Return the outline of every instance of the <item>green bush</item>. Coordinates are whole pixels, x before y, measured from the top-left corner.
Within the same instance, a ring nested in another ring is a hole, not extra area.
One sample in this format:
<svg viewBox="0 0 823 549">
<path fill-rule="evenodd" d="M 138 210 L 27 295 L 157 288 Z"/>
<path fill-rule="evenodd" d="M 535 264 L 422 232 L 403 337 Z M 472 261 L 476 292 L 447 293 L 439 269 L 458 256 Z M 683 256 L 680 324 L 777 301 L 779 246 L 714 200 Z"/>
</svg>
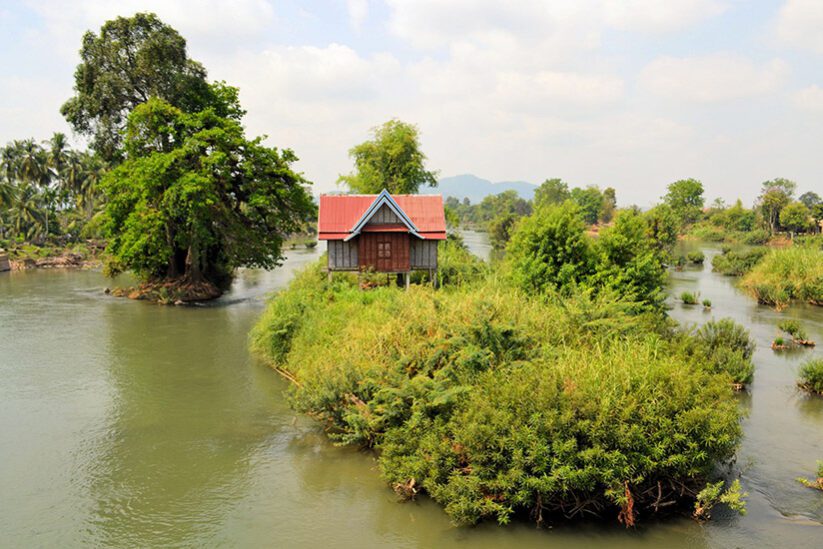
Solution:
<svg viewBox="0 0 823 549">
<path fill-rule="evenodd" d="M 705 257 L 704 253 L 701 251 L 696 251 L 686 254 L 686 258 L 690 263 L 695 264 L 703 264 Z"/>
<path fill-rule="evenodd" d="M 699 223 L 692 226 L 689 231 L 689 234 L 697 239 L 709 242 L 724 242 L 728 231 L 718 227 L 703 223 Z"/>
<path fill-rule="evenodd" d="M 823 395 L 823 359 L 811 359 L 802 366 L 799 373 L 799 386 L 807 391 Z"/>
<path fill-rule="evenodd" d="M 713 271 L 728 276 L 741 276 L 749 272 L 767 253 L 767 248 L 755 248 L 748 250 L 740 251 L 736 251 L 726 248 L 721 255 L 717 255 L 712 260 Z"/>
<path fill-rule="evenodd" d="M 472 523 L 488 518 L 504 523 L 519 515 L 539 521 L 593 514 L 634 521 L 633 509 L 647 516 L 654 512 L 660 485 L 666 500 L 690 503 L 718 464 L 732 457 L 741 437 L 740 412 L 730 390 L 727 373 L 712 373 L 695 349 L 740 352 L 740 339 L 672 333 L 659 313 L 632 314 L 631 304 L 601 293 L 570 291 L 562 298 L 550 291 L 537 298 L 494 277 L 440 290 L 415 285 L 408 292 L 386 287 L 363 293 L 344 280 L 330 288 L 316 267 L 299 275 L 289 288 L 273 299 L 252 335 L 252 348 L 298 382 L 289 390 L 294 407 L 322 421 L 335 442 L 377 448 L 381 474 L 400 494 L 413 495 L 418 489 L 431 495 L 456 523 Z"/>
<path fill-rule="evenodd" d="M 730 376 L 733 383 L 745 385 L 751 382 L 754 372 L 754 366 L 751 360 L 755 349 L 755 344 L 746 328 L 727 318 L 706 323 L 695 332 L 692 343 L 691 352 L 698 357 L 704 368 L 713 373 L 724 373 Z"/>
<path fill-rule="evenodd" d="M 584 234 L 585 226 L 576 205 L 568 203 L 544 207 L 531 216 L 522 219 L 515 228 L 507 252 L 507 261 L 513 283 L 524 291 L 534 294 L 545 294 L 553 292 L 570 293 L 580 289 L 594 293 L 619 294 L 627 301 L 634 301 L 638 308 L 661 309 L 665 298 L 663 289 L 666 275 L 662 253 L 654 241 L 648 238 L 647 218 L 634 210 L 618 211 L 612 226 L 605 228 L 595 241 Z"/>
<path fill-rule="evenodd" d="M 702 304 L 705 307 L 703 308 L 709 309 L 712 307 L 712 303 L 710 299 L 703 299 Z"/>
<path fill-rule="evenodd" d="M 749 232 L 742 233 L 739 239 L 743 244 L 752 245 L 763 245 L 769 242 L 771 236 L 767 229 L 756 229 Z"/>
<path fill-rule="evenodd" d="M 787 306 L 793 300 L 802 301 L 823 306 L 823 250 L 810 246 L 792 246 L 770 251 L 741 281 L 741 287 L 760 302 L 780 308 Z"/>
</svg>

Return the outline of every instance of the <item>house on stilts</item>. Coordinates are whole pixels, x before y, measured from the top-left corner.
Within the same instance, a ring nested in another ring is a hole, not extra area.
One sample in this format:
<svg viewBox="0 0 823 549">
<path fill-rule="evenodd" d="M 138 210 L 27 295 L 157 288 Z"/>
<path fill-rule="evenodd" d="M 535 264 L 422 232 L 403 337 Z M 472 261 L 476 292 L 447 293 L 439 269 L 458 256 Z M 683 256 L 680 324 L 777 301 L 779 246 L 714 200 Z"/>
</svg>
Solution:
<svg viewBox="0 0 823 549">
<path fill-rule="evenodd" d="M 318 238 L 327 241 L 329 277 L 336 271 L 370 271 L 403 275 L 407 288 L 411 271 L 428 271 L 432 280 L 436 274 L 439 242 L 446 239 L 446 227 L 442 195 L 391 195 L 384 189 L 379 195 L 320 195 L 319 207 Z"/>
</svg>

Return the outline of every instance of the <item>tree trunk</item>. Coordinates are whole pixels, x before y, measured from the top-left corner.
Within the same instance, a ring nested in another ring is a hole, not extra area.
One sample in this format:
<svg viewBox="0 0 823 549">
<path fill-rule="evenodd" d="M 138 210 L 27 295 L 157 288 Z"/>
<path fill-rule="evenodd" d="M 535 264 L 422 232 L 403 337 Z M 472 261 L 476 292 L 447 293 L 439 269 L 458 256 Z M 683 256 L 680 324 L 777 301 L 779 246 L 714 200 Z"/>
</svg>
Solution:
<svg viewBox="0 0 823 549">
<path fill-rule="evenodd" d="M 195 245 L 190 245 L 188 251 L 185 263 L 185 270 L 187 279 L 192 282 L 203 282 L 204 278 L 202 274 L 201 263 L 201 259 L 199 251 Z"/>
</svg>

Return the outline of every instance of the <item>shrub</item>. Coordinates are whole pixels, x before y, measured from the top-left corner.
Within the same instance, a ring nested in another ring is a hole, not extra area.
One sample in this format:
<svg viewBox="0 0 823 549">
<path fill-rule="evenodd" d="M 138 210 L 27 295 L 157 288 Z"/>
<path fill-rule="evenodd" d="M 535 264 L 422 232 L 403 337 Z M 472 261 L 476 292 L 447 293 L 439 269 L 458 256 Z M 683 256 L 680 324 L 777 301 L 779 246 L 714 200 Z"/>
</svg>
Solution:
<svg viewBox="0 0 823 549">
<path fill-rule="evenodd" d="M 754 372 L 754 366 L 751 360 L 755 349 L 755 344 L 746 329 L 729 318 L 706 323 L 696 331 L 695 336 L 696 345 L 691 351 L 700 359 L 700 363 L 712 373 L 724 373 L 730 376 L 733 383 L 744 385 L 751 382 Z"/>
<path fill-rule="evenodd" d="M 702 304 L 705 307 L 703 308 L 709 309 L 712 307 L 712 303 L 710 299 L 703 299 Z"/>
<path fill-rule="evenodd" d="M 771 237 L 767 229 L 756 229 L 749 232 L 741 233 L 740 241 L 745 244 L 750 245 L 762 245 L 768 243 Z"/>
<path fill-rule="evenodd" d="M 791 335 L 794 340 L 805 340 L 807 337 L 806 331 L 797 320 L 787 319 L 779 321 L 778 325 L 779 329 Z"/>
<path fill-rule="evenodd" d="M 697 304 L 697 296 L 690 292 L 685 291 L 681 293 L 680 298 L 683 303 L 687 305 L 692 305 Z"/>
<path fill-rule="evenodd" d="M 786 342 L 784 338 L 779 336 L 774 339 L 773 343 L 773 347 L 782 347 L 786 346 Z"/>
<path fill-rule="evenodd" d="M 567 288 L 577 284 L 593 271 L 594 255 L 591 243 L 584 233 L 585 226 L 577 206 L 570 202 L 559 205 L 551 205 L 538 210 L 535 214 L 522 219 L 511 237 L 507 250 L 507 256 L 511 262 L 513 278 L 516 284 L 527 291 L 540 292 Z"/>
<path fill-rule="evenodd" d="M 702 491 L 698 493 L 694 506 L 694 511 L 693 516 L 699 520 L 707 520 L 710 516 L 711 509 L 719 503 L 724 503 L 730 508 L 745 516 L 746 510 L 745 499 L 749 494 L 742 491 L 741 485 L 739 479 L 735 479 L 729 488 L 723 490 L 725 482 L 721 481 L 708 484 Z"/>
<path fill-rule="evenodd" d="M 701 251 L 695 251 L 687 254 L 686 258 L 690 263 L 695 264 L 703 264 L 705 257 L 704 253 Z"/>
<path fill-rule="evenodd" d="M 727 231 L 721 228 L 707 224 L 700 223 L 702 224 L 696 224 L 689 229 L 689 234 L 697 239 L 709 242 L 721 242 L 725 240 Z"/>
<path fill-rule="evenodd" d="M 823 359 L 811 359 L 802 366 L 799 373 L 799 386 L 804 389 L 810 392 L 823 395 Z"/>
<path fill-rule="evenodd" d="M 760 302 L 780 308 L 787 306 L 792 300 L 803 301 L 817 305 L 823 305 L 823 250 L 808 246 L 792 246 L 787 248 L 772 250 L 741 280 L 741 287 Z"/>
<path fill-rule="evenodd" d="M 618 212 L 613 225 L 604 229 L 597 240 L 593 241 L 584 234 L 585 226 L 575 205 L 566 203 L 544 208 L 519 222 L 512 236 L 507 254 L 511 277 L 516 286 L 531 294 L 544 294 L 556 291 L 566 294 L 580 288 L 595 293 L 620 294 L 627 301 L 636 302 L 638 308 L 661 309 L 665 298 L 663 290 L 666 274 L 662 256 L 655 242 L 648 238 L 646 219 L 636 211 L 626 210 Z"/>
<path fill-rule="evenodd" d="M 253 335 L 253 348 L 297 381 L 289 393 L 294 407 L 321 420 L 335 442 L 379 448 L 378 462 L 385 480 L 401 494 L 428 493 L 456 523 L 473 523 L 490 517 L 503 524 L 518 515 L 539 521 L 588 515 L 620 517 L 627 525 L 634 522 L 634 510 L 652 514 L 661 489 L 666 500 L 690 503 L 718 464 L 732 457 L 741 437 L 740 411 L 728 386 L 728 376 L 713 373 L 702 365 L 702 357 L 686 351 L 690 347 L 711 347 L 690 334 L 671 335 L 657 314 L 630 315 L 630 304 L 590 292 L 569 291 L 562 299 L 550 291 L 538 299 L 495 278 L 436 291 L 428 287 L 382 288 L 362 293 L 342 283 L 330 290 L 311 269 L 299 276 L 288 290 L 273 299 Z"/>
<path fill-rule="evenodd" d="M 723 254 L 715 256 L 712 261 L 713 271 L 729 276 L 741 276 L 748 272 L 766 255 L 767 251 L 765 248 L 755 248 L 750 250 L 742 251 L 737 252 L 729 249 L 724 249 Z"/>
</svg>

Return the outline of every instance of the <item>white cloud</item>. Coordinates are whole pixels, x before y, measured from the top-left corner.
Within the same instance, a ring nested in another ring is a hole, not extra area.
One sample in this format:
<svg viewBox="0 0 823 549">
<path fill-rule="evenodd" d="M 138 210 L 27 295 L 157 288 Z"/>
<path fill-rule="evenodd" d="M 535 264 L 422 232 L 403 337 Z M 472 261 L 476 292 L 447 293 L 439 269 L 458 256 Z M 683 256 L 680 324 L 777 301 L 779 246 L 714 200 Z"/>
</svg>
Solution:
<svg viewBox="0 0 823 549">
<path fill-rule="evenodd" d="M 823 113 L 823 88 L 816 85 L 811 85 L 811 86 L 801 89 L 793 95 L 793 98 L 795 105 L 804 110 L 814 112 Z"/>
<path fill-rule="evenodd" d="M 817 53 L 823 53 L 823 7 L 818 0 L 787 0 L 780 10 L 777 21 L 777 36 L 786 43 L 802 49 L 807 49 Z"/>
<path fill-rule="evenodd" d="M 705 56 L 680 58 L 665 56 L 657 58 L 644 68 L 640 76 L 640 82 L 648 90 L 657 95 L 678 101 L 706 103 L 734 100 L 766 94 L 777 90 L 783 83 L 788 73 L 788 64 L 778 59 L 759 65 L 747 58 L 732 54 L 714 54 Z"/>
<path fill-rule="evenodd" d="M 44 19 L 43 39 L 55 44 L 54 52 L 74 59 L 80 46 L 80 38 L 86 30 L 98 31 L 103 23 L 118 16 L 128 17 L 138 12 L 152 12 L 176 29 L 196 47 L 203 50 L 218 50 L 232 47 L 258 36 L 274 21 L 275 13 L 270 3 L 265 0 L 233 0 L 229 2 L 218 0 L 201 0 L 181 1 L 159 0 L 73 0 L 70 5 L 63 0 L 29 0 L 29 6 Z"/>
<path fill-rule="evenodd" d="M 602 0 L 602 11 L 605 23 L 620 30 L 658 33 L 676 31 L 688 27 L 706 19 L 720 15 L 727 9 L 725 3 L 714 0 Z"/>
<path fill-rule="evenodd" d="M 347 8 L 351 25 L 355 30 L 360 31 L 363 23 L 367 17 L 369 9 L 368 0 L 346 0 Z"/>
</svg>

